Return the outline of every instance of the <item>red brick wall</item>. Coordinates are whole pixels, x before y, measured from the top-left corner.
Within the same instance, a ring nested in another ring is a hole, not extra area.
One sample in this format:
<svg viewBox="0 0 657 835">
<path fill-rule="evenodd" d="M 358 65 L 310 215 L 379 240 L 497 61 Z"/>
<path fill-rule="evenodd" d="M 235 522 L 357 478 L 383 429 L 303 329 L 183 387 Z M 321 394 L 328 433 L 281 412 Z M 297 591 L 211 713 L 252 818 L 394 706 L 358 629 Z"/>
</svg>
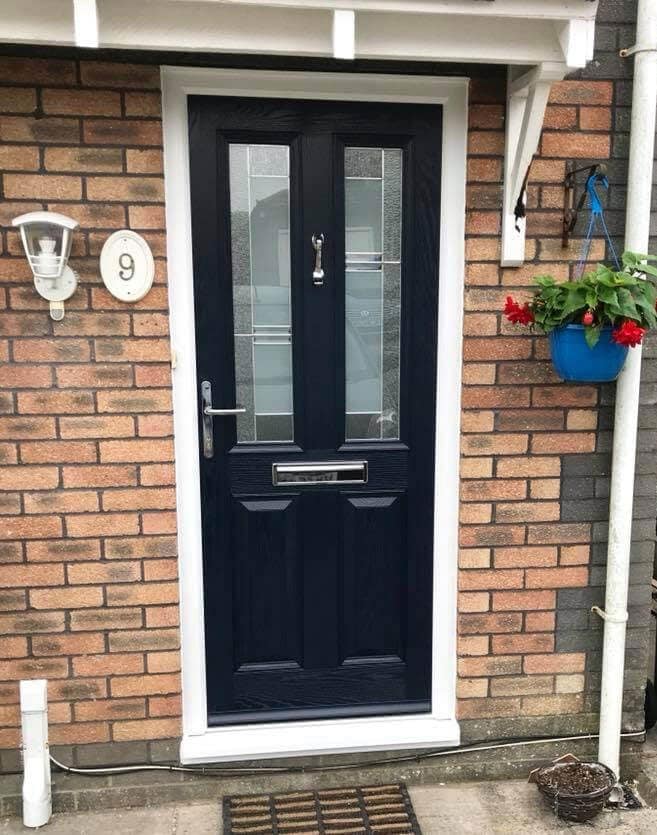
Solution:
<svg viewBox="0 0 657 835">
<path fill-rule="evenodd" d="M 180 697 L 174 491 L 159 82 L 159 67 L 3 57 L 0 61 L 0 140 L 2 253 L 0 279 L 0 549 L 0 749 L 18 744 L 17 679 L 48 677 L 52 744 L 175 737 L 179 732 Z M 51 322 L 45 302 L 36 294 L 17 233 L 8 227 L 15 215 L 35 209 L 58 210 L 79 220 L 71 262 L 81 281 L 61 323 Z M 148 296 L 133 306 L 115 301 L 103 287 L 98 270 L 99 249 L 111 231 L 128 227 L 139 231 L 151 245 L 156 261 L 156 281 Z"/>
<path fill-rule="evenodd" d="M 547 340 L 508 323 L 501 314 L 506 295 L 528 300 L 534 275 L 547 273 L 566 280 L 578 258 L 582 242 L 576 238 L 566 251 L 561 246 L 565 160 L 608 159 L 612 82 L 566 81 L 553 86 L 539 153 L 532 167 L 528 198 L 526 266 L 507 270 L 499 267 L 504 109 L 504 91 L 497 83 L 473 82 L 471 89 L 465 314 L 459 606 L 458 716 L 463 719 L 568 715 L 589 709 L 585 703 L 585 652 L 555 652 L 557 590 L 588 586 L 591 523 L 562 521 L 562 456 L 595 451 L 599 390 L 593 386 L 563 386 L 549 363 Z M 592 245 L 591 258 L 604 258 L 604 244 L 598 240 Z"/>
<path fill-rule="evenodd" d="M 0 58 L 0 221 L 2 241 L 0 264 L 0 717 L 0 749 L 18 745 L 17 679 L 48 677 L 52 744 L 102 743 L 177 737 L 180 730 L 177 582 L 159 86 L 159 68 L 82 61 Z M 565 157 L 609 156 L 609 83 L 568 82 L 555 86 L 539 158 L 531 175 L 527 255 L 536 262 L 516 270 L 499 269 L 504 102 L 503 82 L 474 81 L 472 91 L 468 202 L 459 621 L 459 716 L 465 718 L 546 716 L 583 711 L 584 653 L 554 653 L 557 589 L 587 586 L 591 524 L 560 522 L 562 456 L 592 451 L 596 441 L 598 389 L 561 386 L 551 372 L 545 338 L 523 335 L 499 315 L 507 293 L 524 298 L 537 268 L 565 279 L 578 244 L 563 253 L 559 241 Z M 71 264 L 80 274 L 80 286 L 60 324 L 51 322 L 44 302 L 36 295 L 17 235 L 8 226 L 15 215 L 38 207 L 61 211 L 81 221 Z M 104 290 L 98 274 L 98 252 L 109 233 L 128 226 L 143 233 L 156 255 L 156 284 L 143 301 L 131 306 L 116 301 Z"/>
</svg>

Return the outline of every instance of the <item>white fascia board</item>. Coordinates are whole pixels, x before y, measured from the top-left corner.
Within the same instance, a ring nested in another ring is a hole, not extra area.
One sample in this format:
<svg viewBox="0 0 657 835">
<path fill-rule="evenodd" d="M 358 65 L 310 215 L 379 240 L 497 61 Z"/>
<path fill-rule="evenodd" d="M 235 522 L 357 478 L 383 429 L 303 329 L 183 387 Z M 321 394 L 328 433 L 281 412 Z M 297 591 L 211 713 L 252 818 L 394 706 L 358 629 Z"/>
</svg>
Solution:
<svg viewBox="0 0 657 835">
<path fill-rule="evenodd" d="M 18 3 L 13 0 L 0 0 L 0 41 L 8 43 L 74 45 L 75 41 L 73 13 L 73 6 L 71 0 L 50 0 L 46 3 L 41 0 L 22 0 Z"/>
<path fill-rule="evenodd" d="M 265 4 L 265 0 L 169 0 L 178 3 L 202 2 L 226 5 L 263 5 L 294 8 L 352 9 L 356 11 L 371 11 L 410 14 L 431 14 L 494 17 L 535 18 L 550 20 L 566 20 L 575 18 L 595 19 L 598 5 L 598 0 L 497 0 L 488 3 L 478 0 L 268 0 Z"/>
<path fill-rule="evenodd" d="M 511 19 L 505 20 L 475 17 L 449 17 L 422 15 L 397 16 L 380 13 L 358 14 L 356 53 L 358 57 L 376 59 L 423 60 L 524 65 L 563 61 L 563 53 L 552 21 Z"/>
</svg>

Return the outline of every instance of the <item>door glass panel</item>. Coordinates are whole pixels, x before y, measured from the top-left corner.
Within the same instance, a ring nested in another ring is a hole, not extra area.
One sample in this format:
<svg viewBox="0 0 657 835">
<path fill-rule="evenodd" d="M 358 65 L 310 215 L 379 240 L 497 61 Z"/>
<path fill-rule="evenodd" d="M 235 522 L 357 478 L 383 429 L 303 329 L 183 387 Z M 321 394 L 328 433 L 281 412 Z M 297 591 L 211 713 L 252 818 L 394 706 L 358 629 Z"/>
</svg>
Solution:
<svg viewBox="0 0 657 835">
<path fill-rule="evenodd" d="M 229 151 L 234 340 L 237 402 L 247 410 L 237 416 L 237 443 L 293 441 L 292 339 L 290 281 L 290 211 L 289 146 L 230 144 Z"/>
<path fill-rule="evenodd" d="M 400 337 L 401 295 L 402 149 L 347 147 L 345 151 L 345 242 L 346 256 L 345 289 L 346 411 L 345 436 L 347 440 L 399 439 Z"/>
</svg>

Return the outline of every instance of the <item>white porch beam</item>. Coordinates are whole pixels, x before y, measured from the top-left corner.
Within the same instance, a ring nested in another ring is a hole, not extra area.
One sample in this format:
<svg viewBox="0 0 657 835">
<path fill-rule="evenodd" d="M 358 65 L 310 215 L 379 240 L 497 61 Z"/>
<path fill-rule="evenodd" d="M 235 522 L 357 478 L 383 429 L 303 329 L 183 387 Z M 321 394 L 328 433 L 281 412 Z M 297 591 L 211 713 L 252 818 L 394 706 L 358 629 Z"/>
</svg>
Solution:
<svg viewBox="0 0 657 835">
<path fill-rule="evenodd" d="M 566 22 L 555 23 L 565 62 L 570 67 L 584 67 L 593 58 L 594 44 L 595 20 L 574 19 Z"/>
<path fill-rule="evenodd" d="M 356 31 L 355 12 L 352 10 L 335 10 L 333 13 L 333 56 L 338 59 L 351 60 L 355 59 L 355 45 Z"/>
<path fill-rule="evenodd" d="M 506 128 L 501 261 L 502 266 L 519 266 L 524 262 L 526 221 L 524 217 L 516 219 L 514 211 L 522 192 L 524 180 L 539 143 L 547 104 L 552 83 L 564 77 L 566 70 L 564 65 L 548 65 L 544 64 L 520 75 L 517 69 L 510 67 L 508 72 Z M 522 197 L 526 203 L 526 193 Z"/>
<path fill-rule="evenodd" d="M 76 46 L 87 48 L 97 48 L 99 44 L 98 16 L 96 0 L 73 0 L 75 41 Z"/>
</svg>

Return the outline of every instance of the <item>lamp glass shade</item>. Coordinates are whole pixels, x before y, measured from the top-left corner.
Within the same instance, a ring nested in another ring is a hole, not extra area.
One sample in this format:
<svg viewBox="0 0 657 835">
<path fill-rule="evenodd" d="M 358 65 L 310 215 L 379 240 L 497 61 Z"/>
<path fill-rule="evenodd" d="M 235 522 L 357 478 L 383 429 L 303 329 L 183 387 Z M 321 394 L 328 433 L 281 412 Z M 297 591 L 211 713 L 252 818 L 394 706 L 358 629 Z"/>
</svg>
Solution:
<svg viewBox="0 0 657 835">
<path fill-rule="evenodd" d="M 57 279 L 62 275 L 70 254 L 72 239 L 69 229 L 59 224 L 46 221 L 38 221 L 20 225 L 21 235 L 26 254 L 35 277 Z"/>
</svg>

